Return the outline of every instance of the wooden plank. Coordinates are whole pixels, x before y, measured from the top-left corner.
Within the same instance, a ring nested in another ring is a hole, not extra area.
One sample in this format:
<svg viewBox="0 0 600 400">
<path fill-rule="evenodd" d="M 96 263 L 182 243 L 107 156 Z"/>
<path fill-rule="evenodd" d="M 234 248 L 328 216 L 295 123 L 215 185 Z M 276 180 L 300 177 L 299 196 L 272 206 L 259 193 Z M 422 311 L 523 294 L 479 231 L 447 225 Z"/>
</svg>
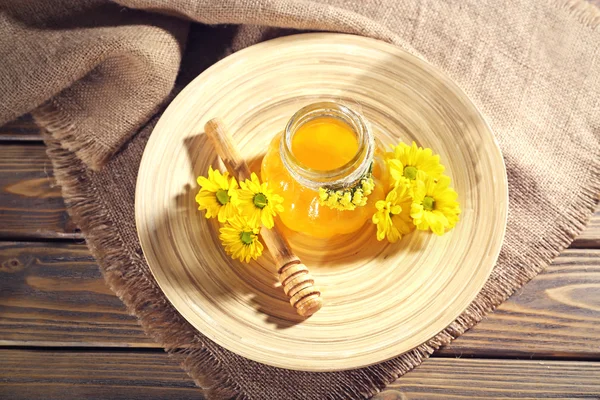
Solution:
<svg viewBox="0 0 600 400">
<path fill-rule="evenodd" d="M 7 346 L 24 345 L 51 346 L 106 346 L 157 347 L 144 333 L 133 317 L 128 316 L 122 304 L 105 285 L 99 271 L 84 245 L 52 243 L 0 243 L 0 344 Z M 537 277 L 478 325 L 440 352 L 444 356 L 482 356 L 555 357 L 600 358 L 600 250 L 568 250 L 544 273 Z"/>
<path fill-rule="evenodd" d="M 600 248 L 600 203 L 595 212 L 590 219 L 585 229 L 574 241 L 571 246 L 573 248 Z"/>
<path fill-rule="evenodd" d="M 46 155 L 44 145 L 40 143 L 22 144 L 5 144 L 0 144 L 0 239 L 58 238 L 81 239 L 82 236 L 67 214 L 60 190 L 53 177 L 51 163 Z"/>
<path fill-rule="evenodd" d="M 566 398 L 600 399 L 600 363 L 557 361 L 534 361 L 483 359 L 476 360 L 435 358 L 427 360 L 420 366 L 405 375 L 388 387 L 389 392 L 380 394 L 377 400 L 441 399 L 445 400 L 460 399 L 515 399 Z M 397 391 L 395 396 L 391 390 Z"/>
<path fill-rule="evenodd" d="M 203 398 L 199 389 L 195 387 L 193 382 L 178 365 L 163 352 L 142 353 L 138 352 L 119 352 L 97 351 L 91 352 L 32 350 L 10 350 L 2 349 L 0 353 L 0 398 L 13 400 L 58 399 L 97 399 L 128 400 L 175 399 L 179 400 L 192 399 L 198 400 Z"/>
<path fill-rule="evenodd" d="M 600 286 L 600 250 L 578 250 L 573 249 L 564 251 L 546 271 L 536 277 L 504 303 L 495 311 L 465 334 L 452 342 L 449 346 L 441 350 L 441 354 L 453 356 L 511 356 L 531 358 L 544 357 L 584 358 L 593 359 L 600 358 Z"/>
<path fill-rule="evenodd" d="M 36 350 L 5 350 L 0 350 L 0 397 L 13 400 L 110 398 L 115 399 L 202 399 L 200 391 L 194 387 L 192 382 L 166 354 L 161 352 L 124 352 L 96 351 L 92 352 Z M 388 391 L 379 395 L 379 399 L 439 399 L 496 398 L 528 399 L 551 398 L 580 398 L 595 399 L 600 392 L 600 364 L 588 362 L 543 361 L 443 359 L 438 358 L 429 360 L 388 387 Z"/>
<path fill-rule="evenodd" d="M 0 127 L 0 141 L 41 141 L 42 139 L 38 126 L 33 121 L 32 117 L 28 114 L 23 116 Z"/>
<path fill-rule="evenodd" d="M 134 317 L 128 315 L 123 304 L 107 287 L 94 260 L 85 246 L 81 244 L 47 243 L 0 242 L 0 345 L 73 346 L 115 346 L 158 347 L 144 333 Z"/>
</svg>

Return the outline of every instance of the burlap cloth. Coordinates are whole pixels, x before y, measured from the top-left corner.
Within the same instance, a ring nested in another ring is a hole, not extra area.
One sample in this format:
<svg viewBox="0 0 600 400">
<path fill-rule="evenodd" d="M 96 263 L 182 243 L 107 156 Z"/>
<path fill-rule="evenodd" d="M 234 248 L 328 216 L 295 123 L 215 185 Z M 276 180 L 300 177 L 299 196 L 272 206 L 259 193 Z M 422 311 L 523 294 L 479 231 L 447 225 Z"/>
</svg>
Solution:
<svg viewBox="0 0 600 400">
<path fill-rule="evenodd" d="M 433 351 L 464 332 L 545 267 L 583 227 L 593 208 L 600 188 L 600 10 L 583 1 L 550 0 L 511 2 L 491 0 L 423 2 L 418 0 L 328 1 L 208 0 L 122 0 L 117 4 L 102 0 L 23 1 L 3 0 L 0 5 L 0 124 L 31 110 L 47 132 L 48 151 L 72 217 L 79 224 L 111 287 L 140 320 L 147 333 L 183 362 L 184 367 L 209 398 L 296 399 L 356 399 L 369 396 L 417 365 Z M 391 42 L 438 66 L 456 81 L 480 108 L 498 137 L 509 173 L 510 207 L 506 239 L 497 265 L 483 290 L 462 316 L 432 340 L 395 359 L 365 369 L 333 373 L 295 372 L 264 366 L 231 353 L 200 335 L 176 312 L 160 291 L 147 268 L 137 239 L 134 220 L 134 193 L 137 171 L 144 146 L 162 107 L 181 87 L 216 60 L 247 45 L 289 32 L 274 28 L 325 30 L 367 35 Z M 210 24 L 245 24 L 237 26 L 190 26 L 190 20 Z"/>
</svg>

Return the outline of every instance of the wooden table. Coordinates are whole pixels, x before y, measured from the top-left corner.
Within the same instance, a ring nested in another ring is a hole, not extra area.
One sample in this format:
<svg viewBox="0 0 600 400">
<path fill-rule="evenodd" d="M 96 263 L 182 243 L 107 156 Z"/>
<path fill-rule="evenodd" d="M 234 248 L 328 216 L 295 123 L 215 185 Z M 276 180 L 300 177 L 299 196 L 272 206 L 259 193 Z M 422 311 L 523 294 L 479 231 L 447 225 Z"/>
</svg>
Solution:
<svg viewBox="0 0 600 400">
<path fill-rule="evenodd" d="M 0 128 L 0 399 L 201 399 L 192 381 L 158 346 L 145 336 L 134 317 L 128 315 L 122 303 L 107 287 L 77 228 L 68 217 L 40 136 L 30 119 L 26 117 Z M 575 398 L 600 399 L 600 209 L 585 231 L 549 267 L 474 328 L 395 383 L 381 398 L 396 399 L 535 398 Z"/>
</svg>

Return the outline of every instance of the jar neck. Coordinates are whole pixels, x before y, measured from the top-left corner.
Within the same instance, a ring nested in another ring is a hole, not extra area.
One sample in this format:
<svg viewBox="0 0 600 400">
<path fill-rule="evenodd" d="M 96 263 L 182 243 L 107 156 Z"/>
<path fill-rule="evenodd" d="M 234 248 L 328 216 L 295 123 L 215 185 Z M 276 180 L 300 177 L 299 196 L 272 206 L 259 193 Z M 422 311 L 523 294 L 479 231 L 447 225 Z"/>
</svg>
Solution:
<svg viewBox="0 0 600 400">
<path fill-rule="evenodd" d="M 338 190 L 353 186 L 369 173 L 372 165 L 375 145 L 372 133 L 363 119 L 359 114 L 345 106 L 334 102 L 320 102 L 306 106 L 294 114 L 286 126 L 280 145 L 280 152 L 283 163 L 291 177 L 304 186 L 314 190 L 324 187 L 329 189 Z M 324 171 L 312 169 L 301 163 L 295 156 L 292 149 L 293 137 L 300 127 L 312 120 L 325 117 L 337 119 L 349 126 L 356 136 L 358 144 L 358 150 L 352 159 L 345 164 L 338 168 Z"/>
</svg>

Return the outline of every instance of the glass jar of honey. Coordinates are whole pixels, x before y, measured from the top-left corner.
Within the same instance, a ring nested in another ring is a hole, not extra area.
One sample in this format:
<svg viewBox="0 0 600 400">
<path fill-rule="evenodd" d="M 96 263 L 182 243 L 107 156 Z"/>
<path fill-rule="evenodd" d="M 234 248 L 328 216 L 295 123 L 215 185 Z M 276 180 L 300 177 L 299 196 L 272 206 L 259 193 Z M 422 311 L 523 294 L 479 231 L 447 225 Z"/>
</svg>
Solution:
<svg viewBox="0 0 600 400">
<path fill-rule="evenodd" d="M 359 114 L 344 105 L 333 102 L 321 102 L 309 105 L 301 109 L 292 116 L 284 131 L 273 139 L 262 162 L 262 179 L 267 182 L 272 190 L 284 198 L 284 211 L 279 214 L 281 220 L 289 229 L 319 238 L 325 238 L 340 234 L 352 233 L 361 228 L 375 213 L 375 202 L 384 199 L 389 180 L 383 151 L 366 122 Z M 343 210 L 331 208 L 320 201 L 319 191 L 325 189 L 333 193 L 341 193 L 352 190 L 364 181 L 365 177 L 373 177 L 374 186 L 365 204 L 350 210 Z"/>
</svg>

